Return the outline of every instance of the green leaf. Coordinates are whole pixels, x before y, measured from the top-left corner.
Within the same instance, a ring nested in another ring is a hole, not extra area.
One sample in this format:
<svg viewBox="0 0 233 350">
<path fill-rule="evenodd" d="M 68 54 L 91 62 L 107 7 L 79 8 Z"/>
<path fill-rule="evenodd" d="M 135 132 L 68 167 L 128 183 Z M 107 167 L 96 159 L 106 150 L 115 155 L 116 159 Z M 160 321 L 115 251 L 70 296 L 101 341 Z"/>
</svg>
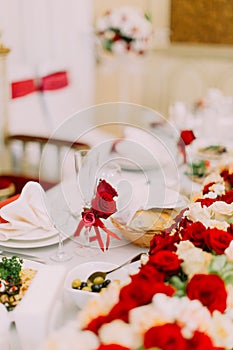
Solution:
<svg viewBox="0 0 233 350">
<path fill-rule="evenodd" d="M 208 271 L 211 273 L 219 273 L 221 276 L 221 271 L 222 271 L 226 263 L 227 259 L 225 255 L 223 253 L 222 255 L 218 255 L 213 258 L 208 268 Z"/>
<path fill-rule="evenodd" d="M 173 286 L 178 290 L 184 291 L 186 286 L 186 282 L 184 282 L 177 276 L 173 276 L 169 279 L 169 283 Z"/>
</svg>

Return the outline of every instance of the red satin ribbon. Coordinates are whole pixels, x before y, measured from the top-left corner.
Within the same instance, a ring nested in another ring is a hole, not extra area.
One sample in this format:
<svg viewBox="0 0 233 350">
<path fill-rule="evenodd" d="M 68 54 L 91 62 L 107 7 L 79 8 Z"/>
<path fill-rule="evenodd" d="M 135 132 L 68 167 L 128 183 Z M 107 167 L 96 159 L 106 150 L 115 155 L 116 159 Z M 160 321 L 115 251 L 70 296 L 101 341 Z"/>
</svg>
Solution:
<svg viewBox="0 0 233 350">
<path fill-rule="evenodd" d="M 65 87 L 68 86 L 69 82 L 68 79 L 68 75 L 66 71 L 61 71 L 59 72 L 58 72 L 42 77 L 41 81 L 41 85 L 40 89 L 43 91 L 48 91 L 60 89 Z"/>
<path fill-rule="evenodd" d="M 12 99 L 22 97 L 26 95 L 30 94 L 38 90 L 37 86 L 36 88 L 35 80 L 33 79 L 29 79 L 20 81 L 12 82 L 11 85 Z"/>
<path fill-rule="evenodd" d="M 89 238 L 90 240 L 90 242 L 97 240 L 100 248 L 104 253 L 105 248 L 107 250 L 108 250 L 110 242 L 111 237 L 120 240 L 119 236 L 105 227 L 105 226 L 99 218 L 96 218 L 95 223 L 91 226 L 87 226 L 90 227 L 94 227 L 94 228 L 96 235 Z M 80 236 L 82 230 L 85 226 L 85 222 L 82 220 L 81 220 L 74 234 L 74 237 L 76 237 Z M 106 240 L 105 245 L 104 245 L 99 228 L 101 228 L 106 234 Z"/>
</svg>

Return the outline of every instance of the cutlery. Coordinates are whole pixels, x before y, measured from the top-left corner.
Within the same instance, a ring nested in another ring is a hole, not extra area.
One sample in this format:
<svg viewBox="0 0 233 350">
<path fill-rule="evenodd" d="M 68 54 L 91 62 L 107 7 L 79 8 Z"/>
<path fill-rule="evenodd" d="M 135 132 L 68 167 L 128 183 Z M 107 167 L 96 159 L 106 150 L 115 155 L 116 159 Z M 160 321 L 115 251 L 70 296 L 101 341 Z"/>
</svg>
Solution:
<svg viewBox="0 0 233 350">
<path fill-rule="evenodd" d="M 102 277 L 104 281 L 107 275 L 127 265 L 137 261 L 140 260 L 141 256 L 144 255 L 148 255 L 145 253 L 141 253 L 120 265 L 108 271 L 96 271 L 91 274 L 87 279 L 87 282 L 93 283 L 96 277 Z"/>
<path fill-rule="evenodd" d="M 33 260 L 33 261 L 41 263 L 45 263 L 45 261 L 40 258 L 39 257 L 24 253 L 16 251 L 17 250 L 6 249 L 2 247 L 0 247 L 0 255 L 5 255 L 10 256 L 14 255 L 19 257 L 20 258 L 24 258 L 29 260 Z"/>
</svg>

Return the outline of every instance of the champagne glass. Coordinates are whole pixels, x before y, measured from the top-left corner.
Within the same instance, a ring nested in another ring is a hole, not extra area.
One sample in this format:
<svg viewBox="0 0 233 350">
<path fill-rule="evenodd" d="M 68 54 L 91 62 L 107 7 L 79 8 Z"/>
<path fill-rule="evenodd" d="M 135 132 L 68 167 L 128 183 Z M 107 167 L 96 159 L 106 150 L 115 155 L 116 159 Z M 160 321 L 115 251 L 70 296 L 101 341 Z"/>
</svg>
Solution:
<svg viewBox="0 0 233 350">
<path fill-rule="evenodd" d="M 90 150 L 82 150 L 76 151 L 74 155 L 75 159 L 75 164 L 76 178 L 79 189 L 80 194 L 84 209 L 88 209 L 91 208 L 91 202 L 94 195 L 97 182 L 97 172 L 98 168 L 99 156 L 98 152 L 94 149 Z M 90 234 L 93 226 L 84 226 L 79 235 L 75 240 L 79 247 L 75 251 L 75 253 L 81 256 L 92 256 L 98 254 L 98 247 L 91 247 L 90 242 Z"/>
<path fill-rule="evenodd" d="M 54 219 L 53 222 L 54 227 L 58 232 L 58 246 L 55 252 L 51 257 L 50 255 L 50 259 L 56 262 L 64 262 L 68 261 L 72 259 L 72 255 L 69 254 L 65 251 L 63 241 L 63 237 L 65 237 L 66 236 L 62 229 L 60 224 L 54 222 L 56 221 Z M 57 215 L 61 218 L 63 217 L 64 211 L 61 211 L 60 215 Z M 68 219 L 69 218 L 67 218 L 64 223 L 65 228 L 68 220 Z M 57 214 L 59 214 L 58 212 Z"/>
</svg>

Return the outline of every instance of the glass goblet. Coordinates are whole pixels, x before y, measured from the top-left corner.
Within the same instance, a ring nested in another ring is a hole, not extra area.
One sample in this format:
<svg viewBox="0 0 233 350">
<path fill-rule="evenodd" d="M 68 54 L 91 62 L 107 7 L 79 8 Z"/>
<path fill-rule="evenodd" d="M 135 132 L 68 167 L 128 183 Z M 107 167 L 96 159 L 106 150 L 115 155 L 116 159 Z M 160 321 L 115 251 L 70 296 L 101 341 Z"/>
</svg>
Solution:
<svg viewBox="0 0 233 350">
<path fill-rule="evenodd" d="M 97 182 L 97 172 L 98 168 L 99 156 L 97 152 L 93 149 L 94 150 L 80 150 L 75 152 L 75 164 L 76 178 L 80 195 L 84 210 L 91 208 L 91 202 L 94 195 Z M 91 226 L 84 225 L 83 229 L 79 232 L 79 235 L 74 239 L 78 246 L 75 250 L 75 254 L 86 257 L 91 256 L 98 254 L 98 247 L 90 246 L 90 237 L 93 227 Z M 82 220 L 82 218 L 79 219 Z"/>
</svg>

